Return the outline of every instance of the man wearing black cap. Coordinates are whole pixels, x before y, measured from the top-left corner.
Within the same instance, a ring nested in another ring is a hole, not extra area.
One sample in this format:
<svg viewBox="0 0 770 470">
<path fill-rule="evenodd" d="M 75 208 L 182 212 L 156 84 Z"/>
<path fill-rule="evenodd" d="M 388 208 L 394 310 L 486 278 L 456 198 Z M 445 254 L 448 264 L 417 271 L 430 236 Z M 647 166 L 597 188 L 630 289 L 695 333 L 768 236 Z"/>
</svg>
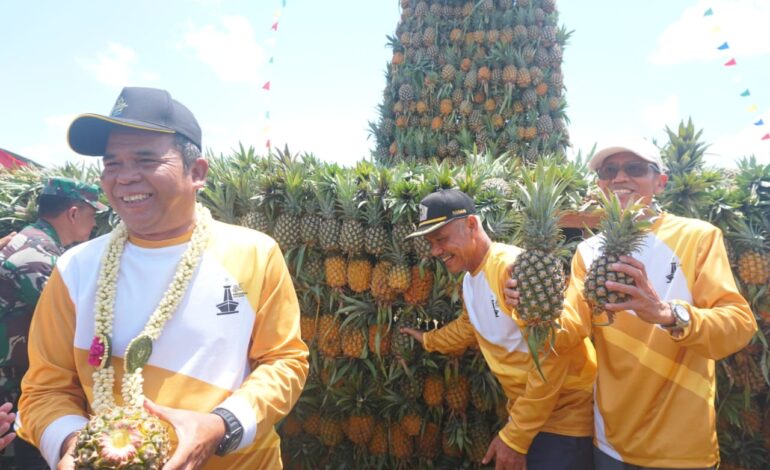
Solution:
<svg viewBox="0 0 770 470">
<path fill-rule="evenodd" d="M 113 232 L 74 249 L 61 258 L 37 308 L 30 332 L 30 371 L 24 378 L 19 412 L 20 436 L 36 444 L 52 467 L 73 469 L 77 432 L 84 427 L 90 412 L 99 413 L 117 405 L 140 404 L 146 395 L 145 408 L 173 426 L 178 441 L 165 469 L 190 468 L 228 469 L 280 468 L 280 442 L 272 425 L 287 414 L 299 396 L 307 374 L 307 348 L 300 338 L 298 301 L 278 244 L 262 233 L 213 221 L 208 211 L 196 202 L 196 194 L 204 185 L 209 165 L 201 155 L 201 132 L 193 113 L 163 90 L 147 88 L 124 88 L 108 116 L 88 114 L 77 117 L 69 130 L 69 144 L 78 153 L 103 157 L 102 188 L 122 222 Z M 122 456 L 139 451 L 121 448 Z M 120 383 L 118 371 L 131 380 Z"/>
<path fill-rule="evenodd" d="M 95 225 L 95 212 L 107 209 L 98 200 L 99 190 L 97 186 L 61 177 L 52 177 L 45 180 L 38 201 L 38 219 L 8 240 L 7 246 L 0 249 L 0 403 L 9 402 L 15 407 L 18 402 L 21 379 L 28 367 L 27 348 L 27 336 L 33 312 L 43 287 L 49 278 L 57 258 L 71 245 L 88 240 Z M 45 463 L 36 449 L 23 441 L 15 441 L 11 446 L 13 450 L 0 457 L 0 463 L 3 468 L 19 468 L 28 469 L 43 468 Z"/>
<path fill-rule="evenodd" d="M 431 246 L 431 254 L 440 259 L 451 273 L 466 272 L 463 282 L 464 309 L 460 317 L 442 328 L 428 332 L 403 327 L 401 332 L 413 336 L 427 350 L 445 353 L 460 352 L 477 342 L 491 370 L 499 380 L 508 398 L 509 421 L 492 441 L 483 462 L 496 461 L 496 469 L 513 470 L 568 469 L 591 470 L 592 392 L 595 367 L 593 348 L 588 340 L 557 356 L 550 353 L 541 364 L 546 382 L 535 368 L 515 311 L 504 304 L 503 283 L 507 277 L 506 268 L 522 251 L 517 247 L 492 242 L 483 229 L 472 199 L 460 190 L 446 189 L 428 195 L 420 202 L 420 220 L 417 230 L 408 237 L 424 236 Z"/>
</svg>

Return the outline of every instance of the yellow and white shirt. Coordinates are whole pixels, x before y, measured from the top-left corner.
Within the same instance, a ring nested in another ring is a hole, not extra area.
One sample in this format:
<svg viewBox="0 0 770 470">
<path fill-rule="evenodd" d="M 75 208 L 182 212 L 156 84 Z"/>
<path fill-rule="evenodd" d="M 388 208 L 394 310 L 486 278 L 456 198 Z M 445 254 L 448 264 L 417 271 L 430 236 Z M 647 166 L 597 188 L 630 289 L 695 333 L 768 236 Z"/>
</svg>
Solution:
<svg viewBox="0 0 770 470">
<path fill-rule="evenodd" d="M 300 340 L 299 309 L 293 284 L 278 245 L 266 234 L 214 221 L 211 236 L 199 266 L 180 305 L 153 346 L 152 355 L 143 370 L 145 395 L 156 403 L 174 408 L 205 412 L 221 406 L 236 414 L 245 429 L 239 449 L 226 457 L 211 457 L 205 469 L 280 468 L 279 438 L 272 425 L 288 413 L 301 393 L 308 369 L 306 345 Z M 21 436 L 38 446 L 53 469 L 58 461 L 61 444 L 68 434 L 83 427 L 91 410 L 93 368 L 87 361 L 94 330 L 94 300 L 101 259 L 110 237 L 104 236 L 71 249 L 60 258 L 41 297 L 30 328 L 29 343 L 30 369 L 23 379 L 18 421 Z M 191 234 L 159 242 L 130 238 L 122 256 L 118 280 L 112 342 L 116 401 L 121 404 L 120 387 L 123 371 L 123 355 L 128 342 L 141 331 L 169 285 L 190 238 Z"/>
<path fill-rule="evenodd" d="M 598 373 L 595 394 L 595 446 L 613 458 L 636 466 L 653 467 L 701 468 L 716 465 L 718 457 L 714 402 L 715 392 L 715 361 L 739 350 L 746 345 L 758 328 L 746 300 L 738 292 L 729 264 L 720 230 L 708 223 L 664 213 L 655 221 L 640 250 L 631 255 L 644 264 L 648 279 L 661 299 L 681 303 L 690 311 L 691 324 L 679 338 L 658 326 L 644 322 L 631 311 L 618 312 L 612 325 L 592 327 L 592 323 L 605 321 L 604 316 L 594 319 L 582 293 L 587 270 L 600 253 L 601 234 L 579 244 L 573 260 L 570 284 L 567 291 L 562 325 L 565 329 L 557 335 L 557 350 L 563 345 L 568 347 L 592 334 L 598 357 Z"/>
<path fill-rule="evenodd" d="M 460 352 L 477 342 L 488 365 L 501 384 L 508 399 L 509 423 L 498 433 L 503 441 L 518 452 L 526 454 L 536 434 L 541 431 L 575 437 L 592 436 L 592 393 L 596 367 L 595 351 L 587 339 L 558 355 L 550 354 L 541 359 L 541 368 L 548 381 L 544 381 L 535 367 L 515 313 L 505 304 L 502 289 L 507 276 L 506 269 L 522 251 L 516 246 L 493 243 L 476 272 L 466 274 L 463 281 L 464 310 L 461 316 L 440 329 L 426 333 L 424 337 L 425 350 L 445 353 Z"/>
</svg>

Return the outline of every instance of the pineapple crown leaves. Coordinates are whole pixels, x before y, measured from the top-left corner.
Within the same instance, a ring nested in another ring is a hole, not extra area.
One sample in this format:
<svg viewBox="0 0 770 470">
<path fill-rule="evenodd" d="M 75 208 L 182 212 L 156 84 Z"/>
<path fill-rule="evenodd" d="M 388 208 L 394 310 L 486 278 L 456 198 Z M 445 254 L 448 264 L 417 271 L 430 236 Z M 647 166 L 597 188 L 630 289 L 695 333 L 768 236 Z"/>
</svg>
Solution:
<svg viewBox="0 0 770 470">
<path fill-rule="evenodd" d="M 337 191 L 337 203 L 341 212 L 346 219 L 354 220 L 359 218 L 360 210 L 365 201 L 360 196 L 360 189 L 356 180 L 345 174 L 338 174 L 335 179 Z"/>
<path fill-rule="evenodd" d="M 766 217 L 749 219 L 744 218 L 734 221 L 731 225 L 732 230 L 728 232 L 728 239 L 734 243 L 743 250 L 766 251 L 770 250 L 770 223 Z"/>
<path fill-rule="evenodd" d="M 628 255 L 636 251 L 644 242 L 647 230 L 652 226 L 649 215 L 649 209 L 639 201 L 631 203 L 624 208 L 617 197 L 613 192 L 609 197 L 600 192 L 600 200 L 602 205 L 600 222 L 598 227 L 603 237 L 601 244 L 605 255 L 613 255 L 617 256 Z"/>
<path fill-rule="evenodd" d="M 540 162 L 531 169 L 523 168 L 521 177 L 521 181 L 516 183 L 516 187 L 522 215 L 520 230 L 521 243 L 528 249 L 537 249 L 547 252 L 554 252 L 564 238 L 558 225 L 558 218 L 565 200 L 565 193 L 570 181 L 559 177 L 557 167 Z"/>
<path fill-rule="evenodd" d="M 288 170 L 285 175 L 282 186 L 280 190 L 280 194 L 282 201 L 282 206 L 284 211 L 293 215 L 299 215 L 302 210 L 302 205 L 305 201 L 307 188 L 305 184 L 306 174 L 304 170 L 300 167 L 295 167 Z"/>
<path fill-rule="evenodd" d="M 393 199 L 392 208 L 393 222 L 396 223 L 403 221 L 410 222 L 416 218 L 418 201 L 416 200 L 420 195 L 420 183 L 418 179 L 414 178 L 400 179 L 396 178 L 396 182 L 391 189 L 391 196 Z"/>
<path fill-rule="evenodd" d="M 663 148 L 661 154 L 663 160 L 672 176 L 690 173 L 702 170 L 704 165 L 703 158 L 708 145 L 700 141 L 703 130 L 695 131 L 695 127 L 690 117 L 686 126 L 683 121 L 679 124 L 678 129 L 675 131 L 666 126 L 665 131 L 670 141 Z"/>
</svg>

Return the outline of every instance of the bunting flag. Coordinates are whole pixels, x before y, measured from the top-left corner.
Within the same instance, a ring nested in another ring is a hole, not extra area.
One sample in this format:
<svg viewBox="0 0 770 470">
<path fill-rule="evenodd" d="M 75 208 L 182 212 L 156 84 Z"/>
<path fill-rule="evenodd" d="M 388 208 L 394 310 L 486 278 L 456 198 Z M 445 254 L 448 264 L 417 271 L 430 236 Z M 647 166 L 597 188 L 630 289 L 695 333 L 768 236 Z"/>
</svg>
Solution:
<svg viewBox="0 0 770 470">
<path fill-rule="evenodd" d="M 724 51 L 731 50 L 727 38 L 720 38 L 722 41 L 720 45 L 716 47 L 717 50 Z M 731 57 L 727 56 L 730 59 L 723 63 L 723 66 L 728 67 L 733 67 L 737 65 L 737 61 L 735 56 Z M 721 29 L 718 24 L 714 24 L 714 20 L 712 18 L 708 23 L 713 33 L 720 33 Z M 759 109 L 758 103 L 753 103 L 745 110 L 750 113 L 757 113 Z M 748 97 L 752 95 L 748 87 L 738 94 L 741 97 Z M 714 12 L 712 8 L 708 8 L 703 15 L 705 17 L 714 16 Z M 753 122 L 753 126 L 763 126 L 764 122 L 761 117 Z M 770 133 L 766 133 L 760 140 L 770 140 Z M 730 54 L 734 54 L 731 51 Z"/>
<path fill-rule="evenodd" d="M 279 18 L 281 17 L 282 9 L 286 7 L 286 0 L 281 0 L 281 6 L 275 10 L 270 27 L 271 35 L 264 42 L 265 47 L 270 51 L 268 65 L 272 66 L 275 62 L 275 58 L 273 54 L 277 41 L 275 36 L 279 28 Z M 271 131 L 272 127 L 270 121 L 270 99 L 268 95 L 264 120 L 264 125 L 261 131 L 265 137 L 265 145 L 269 154 L 271 147 Z M 263 90 L 270 91 L 271 87 L 271 81 L 272 67 L 268 67 L 267 74 L 267 80 L 262 87 Z"/>
</svg>

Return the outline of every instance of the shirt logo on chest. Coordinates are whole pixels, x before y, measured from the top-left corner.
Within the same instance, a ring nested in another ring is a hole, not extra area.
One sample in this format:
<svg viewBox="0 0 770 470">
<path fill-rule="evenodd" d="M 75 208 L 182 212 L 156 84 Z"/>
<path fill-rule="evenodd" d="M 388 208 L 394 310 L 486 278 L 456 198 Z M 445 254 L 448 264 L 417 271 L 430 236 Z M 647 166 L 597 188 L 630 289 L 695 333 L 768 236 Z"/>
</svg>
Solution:
<svg viewBox="0 0 770 470">
<path fill-rule="evenodd" d="M 218 311 L 217 315 L 226 315 L 238 313 L 237 306 L 238 308 L 238 302 L 234 301 L 232 292 L 231 285 L 223 285 L 224 292 L 223 297 L 223 302 L 216 304 Z"/>
<path fill-rule="evenodd" d="M 495 318 L 499 318 L 500 314 L 500 311 L 499 306 L 497 302 L 497 300 L 494 296 L 492 297 L 491 298 L 491 303 Z"/>
</svg>

